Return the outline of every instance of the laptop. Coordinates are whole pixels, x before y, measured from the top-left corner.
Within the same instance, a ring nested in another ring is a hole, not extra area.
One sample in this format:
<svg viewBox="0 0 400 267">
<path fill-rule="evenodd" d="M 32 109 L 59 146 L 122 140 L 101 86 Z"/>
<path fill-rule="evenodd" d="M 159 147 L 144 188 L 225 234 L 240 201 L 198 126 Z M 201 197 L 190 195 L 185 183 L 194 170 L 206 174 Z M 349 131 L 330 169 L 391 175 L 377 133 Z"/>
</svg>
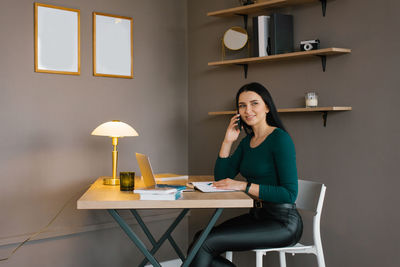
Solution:
<svg viewBox="0 0 400 267">
<path fill-rule="evenodd" d="M 169 187 L 173 187 L 179 190 L 190 191 L 194 190 L 190 188 L 186 188 L 186 186 L 169 184 L 157 184 L 154 176 L 150 162 L 148 156 L 144 155 L 145 154 L 136 153 L 136 157 L 143 179 L 144 184 L 146 189 L 156 189 Z M 237 191 L 230 189 L 218 189 L 212 186 L 212 182 L 191 182 L 192 186 L 203 192 L 226 192 Z M 187 179 L 187 176 L 180 176 L 174 177 L 163 178 L 164 181 L 171 180 L 178 180 Z"/>
<path fill-rule="evenodd" d="M 136 152 L 136 157 L 143 179 L 144 184 L 146 188 L 167 187 L 173 187 L 181 189 L 185 187 L 185 186 L 176 185 L 162 184 L 157 185 L 151 165 L 148 156 L 143 154 L 137 153 Z M 187 179 L 187 176 L 180 176 L 176 177 L 171 177 L 163 178 L 164 181 L 173 180 L 178 180 Z"/>
</svg>

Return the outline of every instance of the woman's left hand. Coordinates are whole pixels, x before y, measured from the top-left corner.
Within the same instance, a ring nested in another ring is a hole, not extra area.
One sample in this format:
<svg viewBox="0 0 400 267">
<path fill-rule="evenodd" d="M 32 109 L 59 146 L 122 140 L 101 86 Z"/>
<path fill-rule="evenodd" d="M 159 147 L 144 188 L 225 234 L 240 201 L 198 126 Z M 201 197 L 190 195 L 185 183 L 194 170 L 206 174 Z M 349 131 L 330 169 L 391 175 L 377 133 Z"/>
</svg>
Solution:
<svg viewBox="0 0 400 267">
<path fill-rule="evenodd" d="M 238 181 L 228 178 L 213 182 L 213 186 L 218 189 L 223 189 L 240 190 L 245 190 L 246 186 L 247 183 L 242 181 Z"/>
</svg>

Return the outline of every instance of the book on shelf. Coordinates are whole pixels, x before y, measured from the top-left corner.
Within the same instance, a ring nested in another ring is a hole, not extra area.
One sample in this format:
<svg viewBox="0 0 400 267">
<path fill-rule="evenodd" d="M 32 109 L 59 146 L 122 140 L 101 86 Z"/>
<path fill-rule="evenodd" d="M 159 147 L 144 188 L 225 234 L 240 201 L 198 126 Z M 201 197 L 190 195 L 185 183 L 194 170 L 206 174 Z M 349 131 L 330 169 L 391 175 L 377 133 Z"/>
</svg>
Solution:
<svg viewBox="0 0 400 267">
<path fill-rule="evenodd" d="M 262 57 L 270 55 L 270 37 L 269 33 L 270 25 L 269 27 L 270 21 L 270 16 L 262 15 L 264 16 L 257 16 L 253 17 L 253 40 L 252 51 L 254 57 Z"/>
<path fill-rule="evenodd" d="M 252 56 L 254 57 L 258 57 L 259 55 L 258 35 L 258 17 L 256 16 L 252 18 L 252 26 L 253 24 L 252 32 L 253 30 L 252 39 Z"/>
<path fill-rule="evenodd" d="M 268 53 L 269 45 L 269 22 L 270 18 L 271 17 L 263 15 L 265 16 L 258 16 L 258 32 L 259 52 L 259 56 L 262 57 L 267 56 L 271 53 Z"/>
</svg>

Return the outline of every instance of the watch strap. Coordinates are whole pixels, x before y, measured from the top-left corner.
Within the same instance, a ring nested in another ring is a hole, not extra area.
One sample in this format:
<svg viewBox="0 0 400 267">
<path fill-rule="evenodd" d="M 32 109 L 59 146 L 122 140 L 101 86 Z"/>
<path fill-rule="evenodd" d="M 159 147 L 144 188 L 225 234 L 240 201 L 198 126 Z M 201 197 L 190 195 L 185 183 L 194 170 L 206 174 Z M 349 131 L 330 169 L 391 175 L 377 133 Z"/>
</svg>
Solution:
<svg viewBox="0 0 400 267">
<path fill-rule="evenodd" d="M 245 193 L 248 193 L 251 186 L 251 182 L 248 182 L 246 186 Z"/>
</svg>

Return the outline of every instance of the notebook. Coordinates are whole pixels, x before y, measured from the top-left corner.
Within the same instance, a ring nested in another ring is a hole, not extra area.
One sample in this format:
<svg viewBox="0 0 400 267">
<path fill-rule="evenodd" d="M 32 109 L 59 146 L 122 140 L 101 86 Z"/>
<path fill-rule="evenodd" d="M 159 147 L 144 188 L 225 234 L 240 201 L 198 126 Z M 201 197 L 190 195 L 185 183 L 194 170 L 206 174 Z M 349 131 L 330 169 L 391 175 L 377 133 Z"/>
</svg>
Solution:
<svg viewBox="0 0 400 267">
<path fill-rule="evenodd" d="M 176 188 L 168 187 L 150 187 L 152 188 L 134 189 L 133 192 L 136 193 L 141 194 L 166 195 L 173 194 L 177 193 L 178 190 Z"/>
<path fill-rule="evenodd" d="M 181 191 L 177 191 L 179 192 L 168 194 L 140 194 L 140 200 L 161 200 L 165 201 L 170 200 L 177 200 L 181 198 Z"/>
<path fill-rule="evenodd" d="M 235 191 L 237 190 L 229 189 L 218 189 L 214 187 L 213 188 L 212 182 L 192 182 L 192 184 L 194 187 L 202 192 L 207 192 L 205 193 L 212 192 L 230 192 Z"/>
</svg>

